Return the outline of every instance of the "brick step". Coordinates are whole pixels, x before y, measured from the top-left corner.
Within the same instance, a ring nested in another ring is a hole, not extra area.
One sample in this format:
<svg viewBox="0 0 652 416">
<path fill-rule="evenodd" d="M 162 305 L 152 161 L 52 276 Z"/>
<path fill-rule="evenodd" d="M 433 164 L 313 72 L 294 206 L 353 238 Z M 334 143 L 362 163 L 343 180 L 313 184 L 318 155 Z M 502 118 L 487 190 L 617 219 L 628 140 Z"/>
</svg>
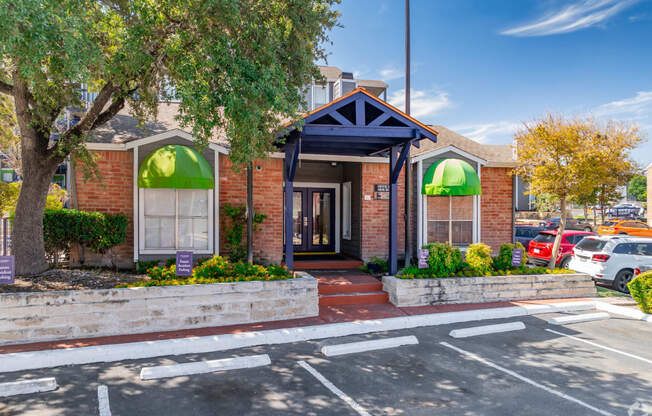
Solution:
<svg viewBox="0 0 652 416">
<path fill-rule="evenodd" d="M 388 303 L 389 297 L 388 293 L 380 291 L 373 292 L 358 292 L 341 294 L 331 295 L 320 295 L 319 300 L 319 306 L 348 305 L 381 304 Z"/>
<path fill-rule="evenodd" d="M 339 284 L 324 284 L 320 283 L 318 286 L 318 293 L 321 295 L 334 295 L 339 294 L 354 293 L 377 292 L 382 291 L 383 286 L 381 282 L 377 282 L 375 283 L 361 283 Z"/>
</svg>

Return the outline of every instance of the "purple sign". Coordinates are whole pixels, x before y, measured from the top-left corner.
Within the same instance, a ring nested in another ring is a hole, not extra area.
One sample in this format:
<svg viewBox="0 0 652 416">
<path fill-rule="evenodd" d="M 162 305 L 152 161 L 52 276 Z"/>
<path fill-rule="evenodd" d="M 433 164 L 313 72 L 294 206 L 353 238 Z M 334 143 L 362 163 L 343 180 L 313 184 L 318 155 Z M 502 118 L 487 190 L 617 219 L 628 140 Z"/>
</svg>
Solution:
<svg viewBox="0 0 652 416">
<path fill-rule="evenodd" d="M 191 276 L 193 267 L 193 251 L 176 251 L 176 276 Z"/>
<path fill-rule="evenodd" d="M 513 249 L 512 254 L 512 266 L 514 267 L 518 267 L 522 266 L 523 256 L 523 250 L 519 249 Z"/>
<path fill-rule="evenodd" d="M 418 268 L 423 269 L 427 268 L 429 267 L 427 262 L 429 255 L 429 250 L 427 249 L 419 249 L 418 252 Z"/>
<path fill-rule="evenodd" d="M 14 256 L 0 256 L 0 284 L 14 284 L 15 270 Z"/>
</svg>

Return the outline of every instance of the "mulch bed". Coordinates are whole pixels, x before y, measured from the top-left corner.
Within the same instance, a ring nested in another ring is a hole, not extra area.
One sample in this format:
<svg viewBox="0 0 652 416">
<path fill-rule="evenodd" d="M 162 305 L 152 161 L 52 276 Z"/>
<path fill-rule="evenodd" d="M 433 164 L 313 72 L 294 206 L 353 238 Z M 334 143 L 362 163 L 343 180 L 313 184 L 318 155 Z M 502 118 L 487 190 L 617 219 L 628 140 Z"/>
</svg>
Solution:
<svg viewBox="0 0 652 416">
<path fill-rule="evenodd" d="M 0 293 L 29 292 L 34 292 L 68 290 L 101 289 L 106 289 L 113 288 L 117 285 L 123 283 L 129 283 L 150 279 L 147 275 L 138 274 L 121 271 L 118 272 L 106 269 L 52 269 L 38 275 L 30 276 L 16 276 L 14 285 L 0 285 Z"/>
</svg>

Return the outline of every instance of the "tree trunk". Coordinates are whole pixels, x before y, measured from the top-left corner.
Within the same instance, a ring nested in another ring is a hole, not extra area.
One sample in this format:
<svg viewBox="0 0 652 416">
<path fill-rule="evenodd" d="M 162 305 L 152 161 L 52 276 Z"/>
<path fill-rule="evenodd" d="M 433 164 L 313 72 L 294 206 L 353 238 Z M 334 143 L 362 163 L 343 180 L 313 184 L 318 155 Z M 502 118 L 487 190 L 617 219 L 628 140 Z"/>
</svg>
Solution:
<svg viewBox="0 0 652 416">
<path fill-rule="evenodd" d="M 43 236 L 43 214 L 49 187 L 57 165 L 50 160 L 46 160 L 40 155 L 23 151 L 23 163 L 24 178 L 17 204 L 13 227 L 12 244 L 12 250 L 15 256 L 16 274 L 21 275 L 29 275 L 41 273 L 46 270 L 48 266 L 45 255 Z"/>
<path fill-rule="evenodd" d="M 550 269 L 554 269 L 556 266 L 556 262 L 560 247 L 561 241 L 566 225 L 567 210 L 566 207 L 566 197 L 560 197 L 560 224 L 557 230 L 557 234 L 553 246 L 551 256 L 548 266 Z"/>
<path fill-rule="evenodd" d="M 253 203 L 253 163 L 249 162 L 247 165 L 247 190 L 246 188 L 247 196 L 247 261 L 249 264 L 253 264 L 253 253 L 254 215 L 255 215 Z"/>
</svg>

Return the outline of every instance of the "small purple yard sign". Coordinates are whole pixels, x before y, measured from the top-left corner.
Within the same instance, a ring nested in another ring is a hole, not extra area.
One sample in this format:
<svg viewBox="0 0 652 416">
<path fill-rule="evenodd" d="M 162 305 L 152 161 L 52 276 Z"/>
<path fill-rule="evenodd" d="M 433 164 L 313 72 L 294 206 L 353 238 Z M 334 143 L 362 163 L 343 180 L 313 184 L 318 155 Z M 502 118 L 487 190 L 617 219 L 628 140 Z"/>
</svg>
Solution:
<svg viewBox="0 0 652 416">
<path fill-rule="evenodd" d="M 419 249 L 418 252 L 418 268 L 423 269 L 428 268 L 428 264 L 427 262 L 429 255 L 429 250 L 427 249 Z"/>
<path fill-rule="evenodd" d="M 193 251 L 176 251 L 176 276 L 191 276 L 193 267 Z"/>
<path fill-rule="evenodd" d="M 15 275 L 15 267 L 14 256 L 0 256 L 0 284 L 13 284 Z"/>
<path fill-rule="evenodd" d="M 523 256 L 523 250 L 519 249 L 513 249 L 512 254 L 512 266 L 514 267 L 518 267 L 522 266 Z"/>
</svg>

